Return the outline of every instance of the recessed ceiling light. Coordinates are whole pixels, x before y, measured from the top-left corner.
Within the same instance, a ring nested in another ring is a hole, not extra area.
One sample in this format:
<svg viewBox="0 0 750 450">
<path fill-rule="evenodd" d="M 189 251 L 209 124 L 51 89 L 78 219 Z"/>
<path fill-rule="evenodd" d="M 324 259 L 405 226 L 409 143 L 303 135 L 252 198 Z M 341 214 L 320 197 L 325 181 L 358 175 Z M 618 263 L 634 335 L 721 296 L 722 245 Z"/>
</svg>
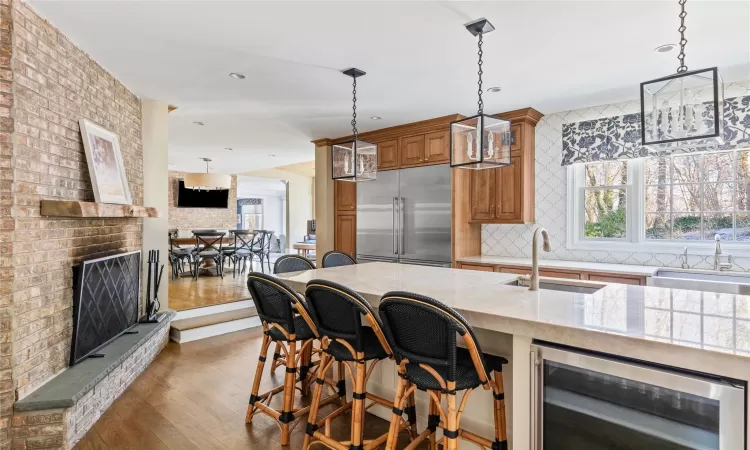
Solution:
<svg viewBox="0 0 750 450">
<path fill-rule="evenodd" d="M 676 48 L 678 46 L 675 44 L 665 44 L 659 46 L 654 49 L 654 52 L 659 53 L 665 53 L 670 52 Z"/>
<path fill-rule="evenodd" d="M 383 118 L 379 116 L 371 116 L 370 118 L 373 120 L 380 120 Z"/>
<path fill-rule="evenodd" d="M 494 86 L 487 89 L 487 92 L 495 93 L 503 91 L 502 90 L 502 88 L 498 86 Z"/>
<path fill-rule="evenodd" d="M 232 148 L 227 147 L 228 148 L 224 148 L 226 149 L 224 150 L 231 151 L 234 149 Z"/>
<path fill-rule="evenodd" d="M 273 154 L 270 154 L 267 156 L 271 157 L 275 157 L 277 155 Z"/>
<path fill-rule="evenodd" d="M 194 121 L 193 124 L 199 126 L 204 126 L 204 123 L 200 121 Z"/>
<path fill-rule="evenodd" d="M 240 73 L 233 72 L 229 74 L 230 77 L 241 80 L 246 78 L 246 76 Z"/>
</svg>

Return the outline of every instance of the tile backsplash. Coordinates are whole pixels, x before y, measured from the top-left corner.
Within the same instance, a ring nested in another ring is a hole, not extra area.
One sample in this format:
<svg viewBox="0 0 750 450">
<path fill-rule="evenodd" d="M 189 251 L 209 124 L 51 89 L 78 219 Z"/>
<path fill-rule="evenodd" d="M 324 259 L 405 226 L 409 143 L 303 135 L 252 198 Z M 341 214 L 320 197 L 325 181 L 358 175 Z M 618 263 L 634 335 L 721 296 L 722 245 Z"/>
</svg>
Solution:
<svg viewBox="0 0 750 450">
<path fill-rule="evenodd" d="M 596 251 L 570 250 L 566 248 L 567 168 L 562 165 L 562 124 L 635 113 L 640 111 L 639 100 L 624 102 L 550 114 L 543 117 L 536 127 L 536 164 L 535 168 L 536 184 L 536 222 L 548 230 L 552 244 L 552 252 L 541 254 L 542 258 L 549 259 L 675 267 L 679 267 L 681 262 L 678 253 L 657 253 L 610 251 L 605 248 Z M 503 225 L 489 224 L 482 226 L 482 254 L 495 256 L 530 257 L 532 234 L 537 225 Z M 750 81 L 727 83 L 725 87 L 725 98 L 750 95 Z M 689 260 L 691 267 L 709 269 L 713 266 L 712 256 L 690 255 Z M 735 258 L 733 270 L 750 271 L 750 258 Z"/>
</svg>

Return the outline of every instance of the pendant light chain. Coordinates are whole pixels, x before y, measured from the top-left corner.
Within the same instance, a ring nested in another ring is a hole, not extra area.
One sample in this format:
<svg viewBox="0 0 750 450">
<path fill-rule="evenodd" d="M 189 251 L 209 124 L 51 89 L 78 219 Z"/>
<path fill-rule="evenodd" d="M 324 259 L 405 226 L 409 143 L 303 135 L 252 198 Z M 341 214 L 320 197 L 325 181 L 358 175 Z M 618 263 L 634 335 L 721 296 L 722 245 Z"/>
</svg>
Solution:
<svg viewBox="0 0 750 450">
<path fill-rule="evenodd" d="M 483 114 L 483 105 L 484 107 L 482 96 L 483 92 L 482 85 L 482 76 L 483 72 L 482 67 L 483 63 L 482 59 L 483 53 L 482 49 L 483 39 L 483 32 L 480 31 L 478 34 L 478 113 L 479 115 Z"/>
<path fill-rule="evenodd" d="M 681 7 L 681 11 L 679 15 L 681 22 L 680 27 L 677 29 L 680 33 L 681 38 L 680 43 L 680 52 L 678 55 L 678 60 L 680 61 L 680 65 L 677 70 L 677 73 L 682 73 L 687 71 L 688 69 L 685 63 L 685 47 L 688 41 L 685 38 L 685 33 L 686 29 L 685 22 L 685 18 L 687 14 L 685 10 L 685 5 L 688 0 L 679 0 L 678 2 Z"/>
<path fill-rule="evenodd" d="M 356 103 L 357 99 L 356 94 L 356 75 L 353 78 L 353 108 L 352 106 L 353 112 L 352 117 L 353 117 L 351 122 L 354 139 L 356 141 L 358 137 L 358 131 L 356 125 L 356 116 L 357 118 L 356 109 Z"/>
</svg>

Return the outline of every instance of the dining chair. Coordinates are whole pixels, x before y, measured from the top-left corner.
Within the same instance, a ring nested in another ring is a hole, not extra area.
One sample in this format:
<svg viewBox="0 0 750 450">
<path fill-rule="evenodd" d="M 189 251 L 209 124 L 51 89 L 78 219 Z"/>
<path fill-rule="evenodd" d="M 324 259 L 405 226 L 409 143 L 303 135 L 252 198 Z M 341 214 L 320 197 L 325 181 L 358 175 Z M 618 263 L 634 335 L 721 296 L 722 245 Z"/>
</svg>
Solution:
<svg viewBox="0 0 750 450">
<path fill-rule="evenodd" d="M 194 277 L 197 281 L 199 268 L 201 262 L 207 259 L 215 261 L 218 273 L 223 279 L 222 258 L 222 253 L 223 239 L 226 233 L 222 232 L 199 232 L 194 234 L 196 241 L 196 246 L 193 252 Z"/>
<path fill-rule="evenodd" d="M 252 249 L 256 232 L 248 230 L 233 230 L 229 232 L 234 235 L 234 245 L 230 248 L 224 249 L 222 257 L 222 273 L 223 271 L 223 265 L 226 259 L 230 259 L 232 266 L 233 277 L 236 276 L 238 264 L 241 260 L 240 273 L 244 273 L 246 262 L 249 258 L 252 267 L 253 254 Z"/>
<path fill-rule="evenodd" d="M 255 242 L 252 248 L 252 253 L 260 259 L 261 270 L 264 274 L 265 270 L 263 264 L 265 259 L 269 268 L 269 272 L 271 271 L 270 258 L 270 251 L 271 239 L 273 235 L 273 231 L 263 230 L 255 230 L 255 232 L 260 234 L 257 244 Z"/>
<path fill-rule="evenodd" d="M 192 274 L 192 265 L 191 261 L 192 257 L 192 249 L 181 248 L 177 245 L 175 245 L 174 240 L 177 236 L 177 230 L 171 230 L 168 232 L 169 246 L 169 258 L 172 270 L 172 276 L 174 280 L 184 271 L 184 263 L 187 262 Z"/>
</svg>

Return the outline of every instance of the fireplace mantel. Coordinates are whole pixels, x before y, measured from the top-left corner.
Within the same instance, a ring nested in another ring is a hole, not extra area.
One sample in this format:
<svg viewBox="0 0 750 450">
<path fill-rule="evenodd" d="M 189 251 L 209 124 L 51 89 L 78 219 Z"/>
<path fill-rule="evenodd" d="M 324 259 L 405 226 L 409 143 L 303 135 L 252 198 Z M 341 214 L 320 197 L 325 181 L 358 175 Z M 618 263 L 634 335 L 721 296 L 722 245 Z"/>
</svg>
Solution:
<svg viewBox="0 0 750 450">
<path fill-rule="evenodd" d="M 160 213 L 156 208 L 132 205 L 111 204 L 91 202 L 87 202 L 63 200 L 41 200 L 41 216 L 50 217 L 83 218 L 151 218 L 159 217 Z"/>
</svg>

